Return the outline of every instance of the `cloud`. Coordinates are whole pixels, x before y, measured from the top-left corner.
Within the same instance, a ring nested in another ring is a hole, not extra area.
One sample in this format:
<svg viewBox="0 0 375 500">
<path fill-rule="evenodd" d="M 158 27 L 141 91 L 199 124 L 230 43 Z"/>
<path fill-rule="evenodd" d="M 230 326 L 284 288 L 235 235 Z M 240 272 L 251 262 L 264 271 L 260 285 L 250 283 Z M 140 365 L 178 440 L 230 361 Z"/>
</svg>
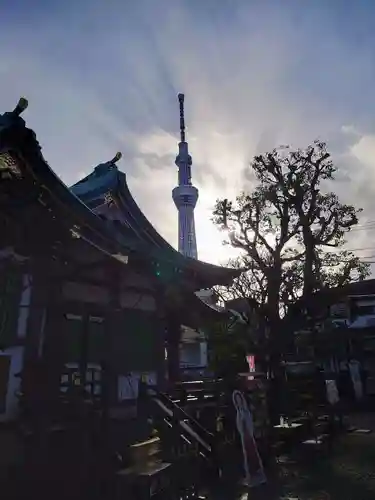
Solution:
<svg viewBox="0 0 375 500">
<path fill-rule="evenodd" d="M 354 134 L 350 134 L 352 138 L 352 143 L 347 145 L 347 148 L 338 157 L 336 163 L 340 165 L 340 169 L 337 182 L 334 187 L 343 202 L 352 203 L 358 208 L 363 209 L 360 219 L 360 225 L 348 234 L 348 241 L 347 248 L 356 250 L 355 253 L 359 256 L 371 261 L 375 261 L 375 198 L 374 194 L 375 178 L 375 134 L 362 135 L 358 132 Z M 375 266 L 373 265 L 373 271 L 375 271 Z"/>
<path fill-rule="evenodd" d="M 366 168 L 367 172 L 371 172 L 375 176 L 375 135 L 365 135 L 359 138 L 358 142 L 351 146 L 351 154 Z"/>
<path fill-rule="evenodd" d="M 130 188 L 147 217 L 172 244 L 177 243 L 177 217 L 170 193 L 177 180 L 177 170 L 174 161 L 177 150 L 179 120 L 176 93 L 186 93 L 187 136 L 193 160 L 193 179 L 201 192 L 196 212 L 199 257 L 216 262 L 228 254 L 226 249 L 218 251 L 222 237 L 210 223 L 211 210 L 216 198 L 234 196 L 251 182 L 248 165 L 253 155 L 285 143 L 302 148 L 318 137 L 328 141 L 343 172 L 337 188 L 346 199 L 372 209 L 373 189 L 365 177 L 372 174 L 373 99 L 374 61 L 370 50 L 373 31 L 367 16 L 341 10 L 331 11 L 325 2 L 315 2 L 310 8 L 293 1 L 288 6 L 275 2 L 170 0 L 127 2 L 112 0 L 107 3 L 83 0 L 79 2 L 52 2 L 48 8 L 37 2 L 26 23 L 20 21 L 24 13 L 15 7 L 7 13 L 0 37 L 1 111 L 12 108 L 20 95 L 26 95 L 31 102 L 25 118 L 36 131 L 47 160 L 68 185 L 97 164 L 110 158 L 120 149 L 124 155 L 119 165 L 126 173 Z M 358 42 L 357 29 L 364 37 Z"/>
<path fill-rule="evenodd" d="M 352 125 L 343 125 L 341 128 L 342 133 L 348 135 L 355 136 L 359 136 L 362 134 Z"/>
<path fill-rule="evenodd" d="M 357 205 L 361 206 L 364 210 L 364 214 L 362 218 L 362 223 L 367 223 L 375 220 L 375 168 L 375 134 L 359 136 L 356 142 L 351 145 L 347 156 L 347 160 L 351 174 L 352 185 L 348 187 L 351 190 L 347 193 L 349 197 L 355 200 Z M 372 239 L 375 243 L 375 233 Z M 375 252 L 375 244 L 374 245 L 374 254 Z"/>
</svg>

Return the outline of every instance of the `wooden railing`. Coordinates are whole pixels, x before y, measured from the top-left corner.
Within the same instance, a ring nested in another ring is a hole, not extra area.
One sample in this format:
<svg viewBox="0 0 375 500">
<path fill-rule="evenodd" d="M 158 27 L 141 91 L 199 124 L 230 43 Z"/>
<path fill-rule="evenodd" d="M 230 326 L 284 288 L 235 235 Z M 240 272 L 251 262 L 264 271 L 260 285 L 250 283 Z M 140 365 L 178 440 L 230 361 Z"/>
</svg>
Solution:
<svg viewBox="0 0 375 500">
<path fill-rule="evenodd" d="M 140 405 L 144 404 L 143 412 L 147 412 L 159 434 L 164 452 L 167 460 L 181 463 L 186 473 L 188 468 L 196 471 L 198 476 L 203 474 L 200 468 L 205 467 L 207 477 L 212 477 L 214 481 L 223 476 L 225 466 L 232 460 L 228 456 L 228 447 L 233 453 L 237 453 L 235 422 L 235 418 L 231 403 L 228 399 L 229 391 L 225 394 L 221 381 L 204 381 L 203 383 L 199 382 L 187 382 L 178 384 L 167 393 L 158 391 L 156 387 L 143 386 L 140 392 Z"/>
<path fill-rule="evenodd" d="M 197 420 L 171 399 L 166 394 L 158 392 L 153 389 L 149 389 L 149 397 L 150 401 L 153 406 L 152 410 L 157 422 L 162 422 L 165 426 L 171 430 L 172 444 L 172 448 L 179 454 L 184 450 L 188 452 L 195 451 L 205 459 L 212 460 L 215 452 L 215 444 L 216 436 L 201 425 Z"/>
</svg>

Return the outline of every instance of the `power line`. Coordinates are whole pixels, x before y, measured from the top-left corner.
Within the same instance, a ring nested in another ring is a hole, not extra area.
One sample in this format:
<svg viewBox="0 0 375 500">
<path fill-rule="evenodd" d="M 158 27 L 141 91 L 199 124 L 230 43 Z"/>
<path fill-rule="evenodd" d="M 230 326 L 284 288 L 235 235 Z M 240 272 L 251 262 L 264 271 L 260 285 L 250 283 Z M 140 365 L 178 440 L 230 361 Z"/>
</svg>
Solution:
<svg viewBox="0 0 375 500">
<path fill-rule="evenodd" d="M 368 220 L 365 222 L 360 223 L 362 222 L 360 222 L 354 226 L 356 227 L 360 226 L 361 227 L 369 225 L 371 225 L 375 224 L 375 220 Z"/>
<path fill-rule="evenodd" d="M 338 248 L 338 250 L 342 250 L 352 252 L 362 251 L 375 250 L 375 247 L 364 247 L 360 248 L 354 248 L 344 249 Z"/>
<path fill-rule="evenodd" d="M 329 247 L 329 245 L 325 251 L 328 253 L 343 252 L 350 252 L 352 253 L 366 251 L 374 251 L 375 247 L 352 248 L 336 247 Z M 375 259 L 375 255 L 364 255 L 363 258 L 370 258 L 374 257 Z"/>
<path fill-rule="evenodd" d="M 328 247 L 330 248 L 326 250 L 327 254 L 329 252 L 334 252 L 332 253 L 339 252 L 348 252 L 353 253 L 367 251 L 375 251 L 375 247 L 352 248 L 336 247 Z M 375 258 L 375 255 L 370 254 L 372 255 L 363 255 L 362 258 Z"/>
<path fill-rule="evenodd" d="M 371 264 L 375 263 L 375 261 L 373 260 L 366 260 L 367 258 L 370 259 L 374 259 L 375 257 L 375 255 L 371 256 L 370 256 L 362 258 L 357 256 L 353 256 L 359 258 L 362 262 L 367 264 Z M 336 261 L 331 265 L 334 266 L 343 263 L 347 263 L 351 262 L 351 259 L 341 259 Z"/>
<path fill-rule="evenodd" d="M 357 231 L 366 231 L 374 230 L 375 228 L 375 222 L 374 224 L 366 226 L 355 226 L 354 228 L 347 231 L 345 232 L 348 233 L 349 233 Z"/>
<path fill-rule="evenodd" d="M 368 220 L 368 221 L 361 223 L 356 224 L 355 227 L 360 227 L 368 225 L 372 225 L 375 224 L 375 220 Z"/>
<path fill-rule="evenodd" d="M 360 258 L 363 259 L 368 259 L 375 258 L 375 255 L 373 254 L 369 255 L 365 255 L 361 256 L 355 255 L 355 256 Z M 348 252 L 356 253 L 353 251 L 345 250 L 346 251 L 350 251 Z M 373 248 L 372 250 L 374 250 Z"/>
</svg>

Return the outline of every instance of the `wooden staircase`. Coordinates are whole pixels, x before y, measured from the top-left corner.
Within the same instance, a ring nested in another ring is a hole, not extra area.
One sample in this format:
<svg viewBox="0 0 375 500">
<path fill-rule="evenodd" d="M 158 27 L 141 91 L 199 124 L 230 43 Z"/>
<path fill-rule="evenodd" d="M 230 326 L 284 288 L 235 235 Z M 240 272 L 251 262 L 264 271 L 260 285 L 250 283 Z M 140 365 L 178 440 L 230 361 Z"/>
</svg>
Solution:
<svg viewBox="0 0 375 500">
<path fill-rule="evenodd" d="M 224 431 L 219 433 L 212 424 L 209 431 L 196 417 L 196 406 L 192 412 L 189 406 L 182 407 L 169 395 L 161 392 L 154 388 L 147 388 L 147 405 L 148 417 L 153 421 L 153 426 L 157 429 L 160 440 L 161 452 L 164 462 L 172 464 L 171 469 L 173 480 L 170 489 L 178 496 L 193 496 L 205 490 L 210 489 L 212 485 L 220 483 L 231 468 L 225 465 L 233 463 L 237 449 L 231 435 L 231 439 L 226 439 Z M 211 420 L 215 424 L 215 419 Z"/>
<path fill-rule="evenodd" d="M 138 418 L 143 421 L 148 420 L 151 424 L 149 438 L 140 439 L 129 446 L 123 460 L 123 466 L 115 473 L 115 500 L 143 500 L 161 498 L 165 500 L 169 498 L 191 498 L 206 489 L 210 481 L 217 484 L 221 475 L 217 449 L 218 439 L 215 433 L 208 431 L 205 427 L 170 398 L 167 394 L 159 392 L 154 388 L 147 388 L 145 393 L 139 397 Z"/>
</svg>

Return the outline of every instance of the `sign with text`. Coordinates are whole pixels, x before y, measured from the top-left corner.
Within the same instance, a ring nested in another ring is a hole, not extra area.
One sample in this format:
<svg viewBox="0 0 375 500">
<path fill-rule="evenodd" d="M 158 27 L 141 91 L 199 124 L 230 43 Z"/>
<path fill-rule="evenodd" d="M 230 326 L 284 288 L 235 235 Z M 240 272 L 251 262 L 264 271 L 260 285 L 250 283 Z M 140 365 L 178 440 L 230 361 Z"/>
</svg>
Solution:
<svg viewBox="0 0 375 500">
<path fill-rule="evenodd" d="M 140 381 L 149 385 L 156 385 L 157 378 L 155 372 L 132 372 L 126 375 L 120 375 L 118 378 L 118 401 L 124 401 L 135 400 L 138 398 L 139 390 L 139 385 Z"/>
</svg>

